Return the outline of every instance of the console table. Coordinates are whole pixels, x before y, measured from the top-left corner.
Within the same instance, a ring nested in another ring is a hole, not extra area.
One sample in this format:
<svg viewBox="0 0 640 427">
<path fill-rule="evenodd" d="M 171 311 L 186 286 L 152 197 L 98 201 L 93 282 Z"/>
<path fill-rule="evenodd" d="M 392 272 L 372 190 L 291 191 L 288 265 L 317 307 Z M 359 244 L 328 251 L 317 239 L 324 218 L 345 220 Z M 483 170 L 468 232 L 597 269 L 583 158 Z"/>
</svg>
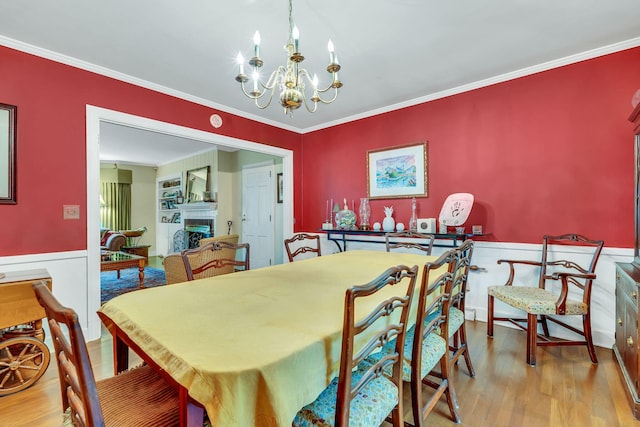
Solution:
<svg viewBox="0 0 640 427">
<path fill-rule="evenodd" d="M 327 240 L 334 242 L 340 252 L 347 251 L 347 242 L 376 243 L 386 244 L 385 236 L 388 232 L 370 230 L 366 231 L 360 230 L 336 230 L 317 230 L 327 234 Z M 429 233 L 434 235 L 436 240 L 433 247 L 456 247 L 467 239 L 470 238 L 486 236 L 489 233 L 477 234 L 435 233 Z M 450 240 L 450 243 L 444 244 L 438 243 L 437 240 Z"/>
</svg>

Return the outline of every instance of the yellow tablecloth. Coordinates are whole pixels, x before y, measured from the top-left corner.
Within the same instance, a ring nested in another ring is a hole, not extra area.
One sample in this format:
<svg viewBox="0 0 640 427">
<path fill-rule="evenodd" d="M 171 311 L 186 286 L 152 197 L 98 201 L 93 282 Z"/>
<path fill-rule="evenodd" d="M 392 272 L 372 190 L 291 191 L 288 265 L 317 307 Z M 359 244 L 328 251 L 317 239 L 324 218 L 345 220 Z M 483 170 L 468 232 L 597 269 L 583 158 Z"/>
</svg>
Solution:
<svg viewBox="0 0 640 427">
<path fill-rule="evenodd" d="M 109 301 L 99 310 L 113 321 L 156 362 L 187 390 L 192 398 L 204 405 L 214 426 L 288 426 L 299 409 L 316 398 L 338 372 L 345 289 L 369 282 L 390 267 L 401 264 L 420 267 L 436 257 L 373 251 L 350 251 L 286 264 L 161 287 L 151 288 L 125 294 Z"/>
</svg>

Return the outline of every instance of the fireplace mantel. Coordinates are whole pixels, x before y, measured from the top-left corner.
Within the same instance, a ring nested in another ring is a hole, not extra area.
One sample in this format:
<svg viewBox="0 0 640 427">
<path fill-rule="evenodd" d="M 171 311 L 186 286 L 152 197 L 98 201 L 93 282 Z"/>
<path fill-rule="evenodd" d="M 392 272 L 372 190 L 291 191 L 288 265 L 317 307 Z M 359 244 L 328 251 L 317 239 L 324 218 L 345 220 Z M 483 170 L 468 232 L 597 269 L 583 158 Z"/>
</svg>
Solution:
<svg viewBox="0 0 640 427">
<path fill-rule="evenodd" d="M 195 203 L 180 204 L 179 207 L 181 214 L 182 219 L 215 219 L 217 212 L 217 203 L 213 202 L 193 202 Z"/>
</svg>

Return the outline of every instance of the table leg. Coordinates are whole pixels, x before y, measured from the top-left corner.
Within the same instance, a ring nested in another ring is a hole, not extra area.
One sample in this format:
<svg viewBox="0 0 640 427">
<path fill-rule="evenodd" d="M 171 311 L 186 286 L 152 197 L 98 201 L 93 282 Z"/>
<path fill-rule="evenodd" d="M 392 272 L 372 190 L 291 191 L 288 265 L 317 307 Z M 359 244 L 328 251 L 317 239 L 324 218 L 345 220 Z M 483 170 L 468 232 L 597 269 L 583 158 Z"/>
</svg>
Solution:
<svg viewBox="0 0 640 427">
<path fill-rule="evenodd" d="M 179 390 L 180 423 L 180 427 L 185 427 L 196 426 L 201 427 L 203 423 L 204 409 L 203 407 L 194 403 L 188 396 L 188 391 L 184 387 L 180 387 Z"/>
<path fill-rule="evenodd" d="M 128 370 L 129 360 L 128 361 L 129 354 L 129 348 L 116 332 L 113 339 L 114 361 L 114 373 L 117 374 L 124 371 Z"/>
<path fill-rule="evenodd" d="M 144 267 L 145 261 L 146 260 L 142 259 L 139 264 L 139 285 L 140 289 L 144 288 Z"/>
</svg>

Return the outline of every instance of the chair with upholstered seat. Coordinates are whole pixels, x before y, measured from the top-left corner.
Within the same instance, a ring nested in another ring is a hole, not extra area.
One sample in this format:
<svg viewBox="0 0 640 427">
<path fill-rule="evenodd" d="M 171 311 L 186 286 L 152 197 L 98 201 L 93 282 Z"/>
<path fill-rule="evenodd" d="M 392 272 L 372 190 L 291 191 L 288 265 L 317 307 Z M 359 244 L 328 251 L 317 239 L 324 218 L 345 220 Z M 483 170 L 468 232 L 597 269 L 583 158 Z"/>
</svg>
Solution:
<svg viewBox="0 0 640 427">
<path fill-rule="evenodd" d="M 474 244 L 474 240 L 468 239 L 456 249 L 458 255 L 453 271 L 453 284 L 451 294 L 449 326 L 449 335 L 450 339 L 449 348 L 451 352 L 451 363 L 456 365 L 460 356 L 464 357 L 470 377 L 475 377 L 475 372 L 473 368 L 468 348 L 466 329 L 465 310 L 465 304 L 469 271 Z"/>
<path fill-rule="evenodd" d="M 453 283 L 453 276 L 451 272 L 457 261 L 458 253 L 453 249 L 442 254 L 437 260 L 424 264 L 415 325 L 408 330 L 404 346 L 403 381 L 410 383 L 413 417 L 415 426 L 422 426 L 426 418 L 444 394 L 448 404 L 451 417 L 454 422 L 459 422 L 458 403 L 454 388 L 449 378 L 450 362 L 448 347 L 449 331 L 450 294 Z M 395 343 L 388 343 L 379 353 L 369 357 L 368 362 L 371 363 L 385 356 Z M 425 401 L 423 397 L 423 384 L 436 390 Z M 435 371 L 438 366 L 440 371 Z"/>
<path fill-rule="evenodd" d="M 402 248 L 407 249 L 415 249 L 424 252 L 425 255 L 430 255 L 431 253 L 434 241 L 434 235 L 415 232 L 413 231 L 401 231 L 403 232 L 387 233 L 385 235 L 386 251 L 389 252 Z"/>
<path fill-rule="evenodd" d="M 592 285 L 596 277 L 595 270 L 604 242 L 600 240 L 591 240 L 578 234 L 566 234 L 558 236 L 544 236 L 542 246 L 542 256 L 541 261 L 498 260 L 498 264 L 507 263 L 510 269 L 507 283 L 503 286 L 489 286 L 488 291 L 488 314 L 487 333 L 489 337 L 493 337 L 494 321 L 508 321 L 527 332 L 527 362 L 531 367 L 536 365 L 536 346 L 583 345 L 587 347 L 592 363 L 597 364 L 597 358 L 592 339 L 590 318 Z M 537 286 L 517 286 L 514 281 L 516 264 L 538 268 Z M 495 316 L 493 303 L 496 298 L 512 307 L 525 312 L 526 318 Z M 580 340 L 562 339 L 549 336 L 548 320 L 582 337 Z M 582 316 L 582 330 L 558 318 L 566 316 Z M 542 326 L 542 334 L 538 333 L 538 323 Z"/>
<path fill-rule="evenodd" d="M 75 311 L 60 304 L 43 282 L 38 282 L 33 285 L 37 299 L 45 310 L 54 345 L 59 375 L 63 411 L 65 415 L 65 425 L 82 426 L 177 426 L 179 422 L 179 401 L 177 389 L 168 383 L 151 367 L 147 365 L 126 371 L 114 377 L 99 381 L 95 380 L 84 337 Z"/>
<path fill-rule="evenodd" d="M 409 309 L 415 286 L 418 267 L 397 266 L 389 269 L 368 284 L 353 287 L 347 290 L 345 297 L 341 356 L 339 374 L 320 395 L 317 399 L 299 411 L 293 421 L 293 426 L 347 426 L 351 425 L 364 426 L 380 426 L 391 413 L 392 424 L 397 427 L 403 426 L 402 370 L 403 348 Z M 374 363 L 364 363 L 365 359 L 391 340 L 395 343 L 392 350 Z M 378 292 L 391 285 L 396 290 L 382 302 Z M 366 314 L 359 313 L 356 317 L 356 308 L 368 306 L 376 309 L 367 309 Z M 356 348 L 355 342 L 360 343 Z"/>
<path fill-rule="evenodd" d="M 250 269 L 250 247 L 249 243 L 234 244 L 224 241 L 212 241 L 197 248 L 184 250 L 181 254 L 188 281 L 219 275 L 231 273 L 237 270 L 243 270 L 245 271 Z"/>
<path fill-rule="evenodd" d="M 298 233 L 289 238 L 284 240 L 284 245 L 288 256 L 289 262 L 293 262 L 296 257 L 300 258 L 303 254 L 308 253 L 316 254 L 316 256 L 321 256 L 320 237 L 316 235 L 305 233 Z"/>
</svg>

